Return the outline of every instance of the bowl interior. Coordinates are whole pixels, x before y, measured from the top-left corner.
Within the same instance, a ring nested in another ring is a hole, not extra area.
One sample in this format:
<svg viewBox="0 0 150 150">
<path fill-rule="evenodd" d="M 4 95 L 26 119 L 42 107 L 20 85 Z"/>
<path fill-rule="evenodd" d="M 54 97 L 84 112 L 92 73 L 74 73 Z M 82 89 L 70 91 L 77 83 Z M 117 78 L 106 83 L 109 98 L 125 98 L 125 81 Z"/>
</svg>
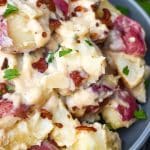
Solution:
<svg viewBox="0 0 150 150">
<path fill-rule="evenodd" d="M 150 134 L 150 87 L 149 90 L 147 92 L 147 103 L 142 105 L 141 105 L 146 112 L 147 112 L 148 118 L 147 120 L 143 121 L 139 121 L 137 122 L 128 129 L 121 129 L 119 130 L 120 136 L 122 140 L 122 149 L 125 150 L 136 150 L 140 149 Z M 128 8 L 130 12 L 129 16 L 140 23 L 143 27 L 145 30 L 146 34 L 146 38 L 147 46 L 149 50 L 147 53 L 146 57 L 145 57 L 147 64 L 150 64 L 150 19 L 142 9 L 132 0 L 110 0 L 110 2 L 114 5 L 120 5 Z"/>
</svg>

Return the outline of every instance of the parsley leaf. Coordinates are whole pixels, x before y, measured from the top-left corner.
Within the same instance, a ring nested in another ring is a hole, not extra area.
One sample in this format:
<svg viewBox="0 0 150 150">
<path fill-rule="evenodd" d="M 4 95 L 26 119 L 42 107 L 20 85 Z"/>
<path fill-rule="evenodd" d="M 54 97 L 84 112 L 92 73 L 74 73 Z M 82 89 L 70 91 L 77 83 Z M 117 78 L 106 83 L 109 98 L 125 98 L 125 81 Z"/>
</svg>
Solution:
<svg viewBox="0 0 150 150">
<path fill-rule="evenodd" d="M 6 9 L 3 15 L 5 17 L 9 16 L 10 14 L 18 12 L 19 10 L 16 6 L 9 4 L 8 4 Z"/>
<path fill-rule="evenodd" d="M 72 49 L 69 48 L 65 49 L 67 48 L 63 49 L 60 51 L 59 52 L 59 57 L 65 56 L 66 55 L 72 52 Z"/>
<path fill-rule="evenodd" d="M 93 46 L 93 45 L 87 38 L 85 41 L 89 46 Z"/>
<path fill-rule="evenodd" d="M 127 66 L 123 68 L 123 72 L 127 77 L 129 74 L 129 70 L 128 66 Z"/>
<path fill-rule="evenodd" d="M 146 79 L 144 83 L 145 85 L 145 89 L 148 89 L 150 85 L 150 79 Z"/>
<path fill-rule="evenodd" d="M 145 110 L 140 109 L 138 111 L 137 109 L 134 113 L 135 118 L 139 120 L 146 119 L 147 119 L 147 114 L 143 111 Z"/>
<path fill-rule="evenodd" d="M 7 85 L 7 87 L 6 87 L 8 92 L 13 92 L 15 90 L 13 85 Z"/>
<path fill-rule="evenodd" d="M 54 55 L 55 53 L 54 52 L 50 52 L 50 54 L 49 52 L 46 59 L 47 63 L 52 63 L 54 59 Z"/>
<path fill-rule="evenodd" d="M 4 71 L 4 76 L 2 77 L 8 80 L 14 79 L 15 78 L 19 76 L 20 74 L 18 70 L 16 69 L 7 69 Z"/>
<path fill-rule="evenodd" d="M 150 1 L 148 0 L 136 0 L 136 1 L 148 14 L 149 16 L 150 14 Z"/>
<path fill-rule="evenodd" d="M 129 15 L 129 9 L 125 7 L 118 5 L 116 7 L 121 13 L 125 15 Z"/>
</svg>

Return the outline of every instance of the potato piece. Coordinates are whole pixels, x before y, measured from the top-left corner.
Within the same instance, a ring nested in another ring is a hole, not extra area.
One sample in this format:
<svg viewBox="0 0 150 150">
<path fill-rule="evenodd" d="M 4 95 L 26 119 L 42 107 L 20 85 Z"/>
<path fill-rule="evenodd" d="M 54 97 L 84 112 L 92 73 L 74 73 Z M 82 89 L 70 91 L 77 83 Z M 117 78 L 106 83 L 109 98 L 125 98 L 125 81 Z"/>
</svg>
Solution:
<svg viewBox="0 0 150 150">
<path fill-rule="evenodd" d="M 91 127 L 97 130 L 96 132 L 83 130 L 79 130 L 78 133 L 76 142 L 73 145 L 69 150 L 120 150 L 121 148 L 121 142 L 118 134 L 114 132 L 110 131 L 104 126 L 98 123 L 95 123 L 91 125 L 86 124 L 87 127 Z"/>
<path fill-rule="evenodd" d="M 109 104 L 111 105 L 107 105 L 104 109 L 103 108 L 102 115 L 107 124 L 114 129 L 123 128 L 121 127 L 126 127 L 128 128 L 134 121 L 134 119 L 129 121 L 122 121 L 121 116 L 118 111 L 117 111 L 113 108 L 110 106 L 113 104 Z"/>
<path fill-rule="evenodd" d="M 36 49 L 44 46 L 48 41 L 50 37 L 50 33 L 46 33 L 49 31 L 43 31 L 45 30 L 43 29 L 39 22 L 35 19 L 30 19 L 25 13 L 21 12 L 19 12 L 19 13 L 11 15 L 7 18 L 8 34 L 8 36 L 12 39 L 13 43 L 13 46 L 7 47 L 2 47 L 2 51 L 12 53 L 19 53 L 31 51 L 36 50 Z M 48 36 L 44 36 L 41 34 L 45 33 Z"/>
<path fill-rule="evenodd" d="M 142 61 L 142 58 L 129 55 L 119 52 L 120 53 L 112 52 L 108 52 L 107 55 L 111 57 L 114 66 L 115 63 L 115 66 L 127 87 L 131 89 L 132 88 L 136 87 L 142 80 L 144 76 L 145 70 L 145 63 L 143 59 Z M 128 75 L 123 72 L 123 71 L 127 66 L 129 71 Z"/>
<path fill-rule="evenodd" d="M 119 89 L 121 90 L 116 91 L 113 97 L 110 98 L 108 104 L 104 106 L 102 110 L 102 114 L 103 118 L 108 125 L 109 125 L 114 129 L 125 127 L 129 128 L 128 127 L 135 121 L 134 114 L 134 112 L 137 110 L 138 106 L 136 102 L 134 97 L 127 91 L 123 90 Z"/>
<path fill-rule="evenodd" d="M 146 92 L 144 82 L 141 82 L 138 86 L 132 89 L 131 90 L 131 91 L 134 96 L 139 102 L 144 103 L 146 102 Z"/>
</svg>

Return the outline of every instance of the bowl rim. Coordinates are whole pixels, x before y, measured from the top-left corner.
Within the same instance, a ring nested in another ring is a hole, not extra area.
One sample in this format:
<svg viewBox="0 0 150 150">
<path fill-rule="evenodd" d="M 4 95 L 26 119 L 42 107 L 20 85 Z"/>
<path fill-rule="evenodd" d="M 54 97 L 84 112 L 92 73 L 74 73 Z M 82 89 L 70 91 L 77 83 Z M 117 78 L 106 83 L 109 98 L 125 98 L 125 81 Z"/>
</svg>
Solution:
<svg viewBox="0 0 150 150">
<path fill-rule="evenodd" d="M 144 144 L 146 142 L 150 136 L 150 120 L 149 122 L 142 133 L 139 137 L 129 149 L 130 150 L 139 150 Z M 138 4 L 136 4 L 138 3 L 133 0 L 128 0 L 131 4 L 135 6 L 140 13 L 141 13 L 143 17 L 146 21 L 150 28 L 150 18 L 147 14 Z"/>
</svg>

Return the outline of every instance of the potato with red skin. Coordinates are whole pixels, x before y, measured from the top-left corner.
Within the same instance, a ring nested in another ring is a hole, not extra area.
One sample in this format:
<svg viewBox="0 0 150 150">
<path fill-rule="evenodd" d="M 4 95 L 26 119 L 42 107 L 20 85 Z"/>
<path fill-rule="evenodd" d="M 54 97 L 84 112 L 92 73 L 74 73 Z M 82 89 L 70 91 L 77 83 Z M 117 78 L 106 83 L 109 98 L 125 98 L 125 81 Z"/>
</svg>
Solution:
<svg viewBox="0 0 150 150">
<path fill-rule="evenodd" d="M 126 127 L 128 128 L 135 120 L 134 116 L 134 112 L 138 109 L 138 106 L 136 102 L 134 97 L 127 91 L 123 90 L 118 90 L 113 97 L 110 98 L 108 104 L 104 106 L 103 110 L 102 111 L 102 115 L 107 124 L 108 124 L 114 129 L 123 128 L 121 127 Z"/>
<path fill-rule="evenodd" d="M 146 46 L 144 38 L 145 38 L 145 34 L 143 29 L 141 25 L 135 21 L 125 16 L 121 15 L 119 15 L 114 21 L 114 27 L 111 33 L 113 33 L 113 38 L 109 37 L 110 47 L 108 47 L 112 50 L 122 51 L 123 52 L 130 55 L 138 56 L 143 57 L 145 54 L 147 49 Z M 116 35 L 114 36 L 114 33 Z M 118 46 L 119 45 L 121 46 Z"/>
</svg>

